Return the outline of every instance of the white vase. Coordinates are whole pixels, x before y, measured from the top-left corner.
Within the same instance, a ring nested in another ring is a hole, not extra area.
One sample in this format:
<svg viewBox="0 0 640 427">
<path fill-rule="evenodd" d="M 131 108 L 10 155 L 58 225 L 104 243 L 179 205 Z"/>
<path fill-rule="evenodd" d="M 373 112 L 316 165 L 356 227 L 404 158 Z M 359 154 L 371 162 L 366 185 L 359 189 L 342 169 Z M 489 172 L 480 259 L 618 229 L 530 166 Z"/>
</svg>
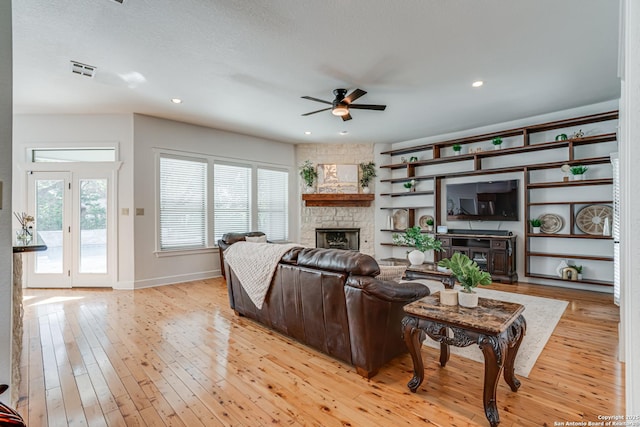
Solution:
<svg viewBox="0 0 640 427">
<path fill-rule="evenodd" d="M 573 180 L 576 181 L 580 181 L 585 180 L 585 174 L 576 174 L 578 175 L 573 175 Z"/>
<path fill-rule="evenodd" d="M 440 297 L 440 304 L 448 306 L 454 306 L 458 305 L 458 291 L 454 289 L 444 289 L 439 293 Z"/>
<path fill-rule="evenodd" d="M 610 236 L 611 234 L 611 229 L 610 224 L 609 217 L 605 217 L 603 225 L 603 233 L 602 231 L 603 236 Z"/>
<path fill-rule="evenodd" d="M 458 151 L 454 151 L 454 155 L 457 156 L 458 156 L 462 153 L 461 152 L 459 149 Z"/>
<path fill-rule="evenodd" d="M 494 150 L 500 150 L 501 148 L 501 144 L 496 144 L 498 145 L 494 145 Z"/>
<path fill-rule="evenodd" d="M 539 227 L 532 227 L 533 233 L 535 234 L 539 234 L 541 230 L 541 228 Z"/>
<path fill-rule="evenodd" d="M 408 258 L 411 265 L 420 265 L 424 262 L 425 258 L 425 253 L 416 249 L 408 253 Z"/>
<path fill-rule="evenodd" d="M 313 186 L 306 186 L 305 189 L 305 193 L 308 194 L 312 194 L 316 191 L 315 190 Z"/>
<path fill-rule="evenodd" d="M 470 292 L 460 291 L 458 294 L 458 302 L 460 306 L 470 308 L 477 307 L 478 303 L 478 294 L 474 292 Z"/>
<path fill-rule="evenodd" d="M 364 186 L 363 188 L 362 186 L 362 193 L 365 194 L 369 194 L 371 190 L 370 189 L 368 186 Z"/>
</svg>

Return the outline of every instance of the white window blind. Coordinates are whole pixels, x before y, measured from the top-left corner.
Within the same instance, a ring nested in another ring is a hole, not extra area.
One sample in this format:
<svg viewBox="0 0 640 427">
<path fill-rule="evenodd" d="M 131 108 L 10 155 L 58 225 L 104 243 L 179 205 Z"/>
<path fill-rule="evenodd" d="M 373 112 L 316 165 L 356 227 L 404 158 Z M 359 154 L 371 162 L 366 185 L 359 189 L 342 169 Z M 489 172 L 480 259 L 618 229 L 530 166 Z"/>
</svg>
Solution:
<svg viewBox="0 0 640 427">
<path fill-rule="evenodd" d="M 251 168 L 247 166 L 243 166 L 220 164 L 214 164 L 214 238 L 216 242 L 227 232 L 246 232 L 251 231 Z"/>
<path fill-rule="evenodd" d="M 207 165 L 206 160 L 178 158 L 161 155 L 160 160 L 160 250 L 167 250 L 201 248 L 206 246 L 206 224 L 207 212 L 206 191 Z"/>
<path fill-rule="evenodd" d="M 257 169 L 257 180 L 258 230 L 264 232 L 270 241 L 288 240 L 288 172 L 275 170 L 263 169 Z"/>
</svg>

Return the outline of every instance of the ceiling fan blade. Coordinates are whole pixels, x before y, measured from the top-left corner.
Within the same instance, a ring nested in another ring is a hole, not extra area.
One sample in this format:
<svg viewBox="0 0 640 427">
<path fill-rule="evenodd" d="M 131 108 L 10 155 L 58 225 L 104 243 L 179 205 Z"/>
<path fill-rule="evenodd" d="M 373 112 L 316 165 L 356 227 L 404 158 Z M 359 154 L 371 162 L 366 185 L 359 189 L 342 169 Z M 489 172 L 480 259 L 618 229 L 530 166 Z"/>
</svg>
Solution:
<svg viewBox="0 0 640 427">
<path fill-rule="evenodd" d="M 327 101 L 312 97 L 308 96 L 302 96 L 301 98 L 318 102 L 327 104 L 332 105 L 332 102 Z"/>
<path fill-rule="evenodd" d="M 326 108 L 311 112 L 303 114 L 302 115 L 302 116 L 306 116 L 317 113 L 325 111 L 330 110 L 333 108 L 331 107 L 327 108 Z"/>
<path fill-rule="evenodd" d="M 386 109 L 386 105 L 382 105 L 364 104 L 351 104 L 350 103 L 349 108 L 359 109 L 376 110 L 382 111 Z"/>
<path fill-rule="evenodd" d="M 344 102 L 348 104 L 352 103 L 352 102 L 366 94 L 367 92 L 363 90 L 359 89 L 355 89 L 351 94 L 344 98 Z"/>
<path fill-rule="evenodd" d="M 352 119 L 351 115 L 348 113 L 345 115 L 341 116 L 343 121 L 347 121 Z"/>
</svg>

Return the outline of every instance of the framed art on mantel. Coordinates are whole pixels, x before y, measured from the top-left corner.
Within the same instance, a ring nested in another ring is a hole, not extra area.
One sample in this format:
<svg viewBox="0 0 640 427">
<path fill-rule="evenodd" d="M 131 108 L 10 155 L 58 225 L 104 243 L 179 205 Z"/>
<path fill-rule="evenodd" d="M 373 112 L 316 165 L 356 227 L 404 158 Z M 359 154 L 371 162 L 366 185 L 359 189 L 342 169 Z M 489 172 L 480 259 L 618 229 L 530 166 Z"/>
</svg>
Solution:
<svg viewBox="0 0 640 427">
<path fill-rule="evenodd" d="M 344 193 L 358 193 L 358 165 L 328 164 L 319 164 L 317 169 L 318 177 L 317 189 L 318 193 L 333 193 L 337 194 Z"/>
</svg>

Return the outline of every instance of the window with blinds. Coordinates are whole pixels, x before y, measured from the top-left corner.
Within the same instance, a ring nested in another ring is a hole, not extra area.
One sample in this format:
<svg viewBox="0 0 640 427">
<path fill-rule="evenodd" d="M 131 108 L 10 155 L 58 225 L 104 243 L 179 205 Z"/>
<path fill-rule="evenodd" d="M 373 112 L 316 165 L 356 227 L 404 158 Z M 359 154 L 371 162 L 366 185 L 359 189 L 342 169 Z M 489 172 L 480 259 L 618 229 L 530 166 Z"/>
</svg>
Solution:
<svg viewBox="0 0 640 427">
<path fill-rule="evenodd" d="M 214 240 L 217 242 L 226 232 L 246 232 L 251 231 L 251 167 L 216 163 L 214 167 Z"/>
<path fill-rule="evenodd" d="M 206 247 L 207 221 L 207 202 L 206 198 L 207 164 L 206 159 L 187 158 L 161 155 L 159 169 L 160 169 L 159 186 L 160 250 L 169 250 L 201 248 Z"/>
<path fill-rule="evenodd" d="M 276 241 L 288 240 L 288 172 L 268 169 L 257 169 L 257 208 L 258 230 L 264 232 L 267 236 L 269 240 Z"/>
</svg>

